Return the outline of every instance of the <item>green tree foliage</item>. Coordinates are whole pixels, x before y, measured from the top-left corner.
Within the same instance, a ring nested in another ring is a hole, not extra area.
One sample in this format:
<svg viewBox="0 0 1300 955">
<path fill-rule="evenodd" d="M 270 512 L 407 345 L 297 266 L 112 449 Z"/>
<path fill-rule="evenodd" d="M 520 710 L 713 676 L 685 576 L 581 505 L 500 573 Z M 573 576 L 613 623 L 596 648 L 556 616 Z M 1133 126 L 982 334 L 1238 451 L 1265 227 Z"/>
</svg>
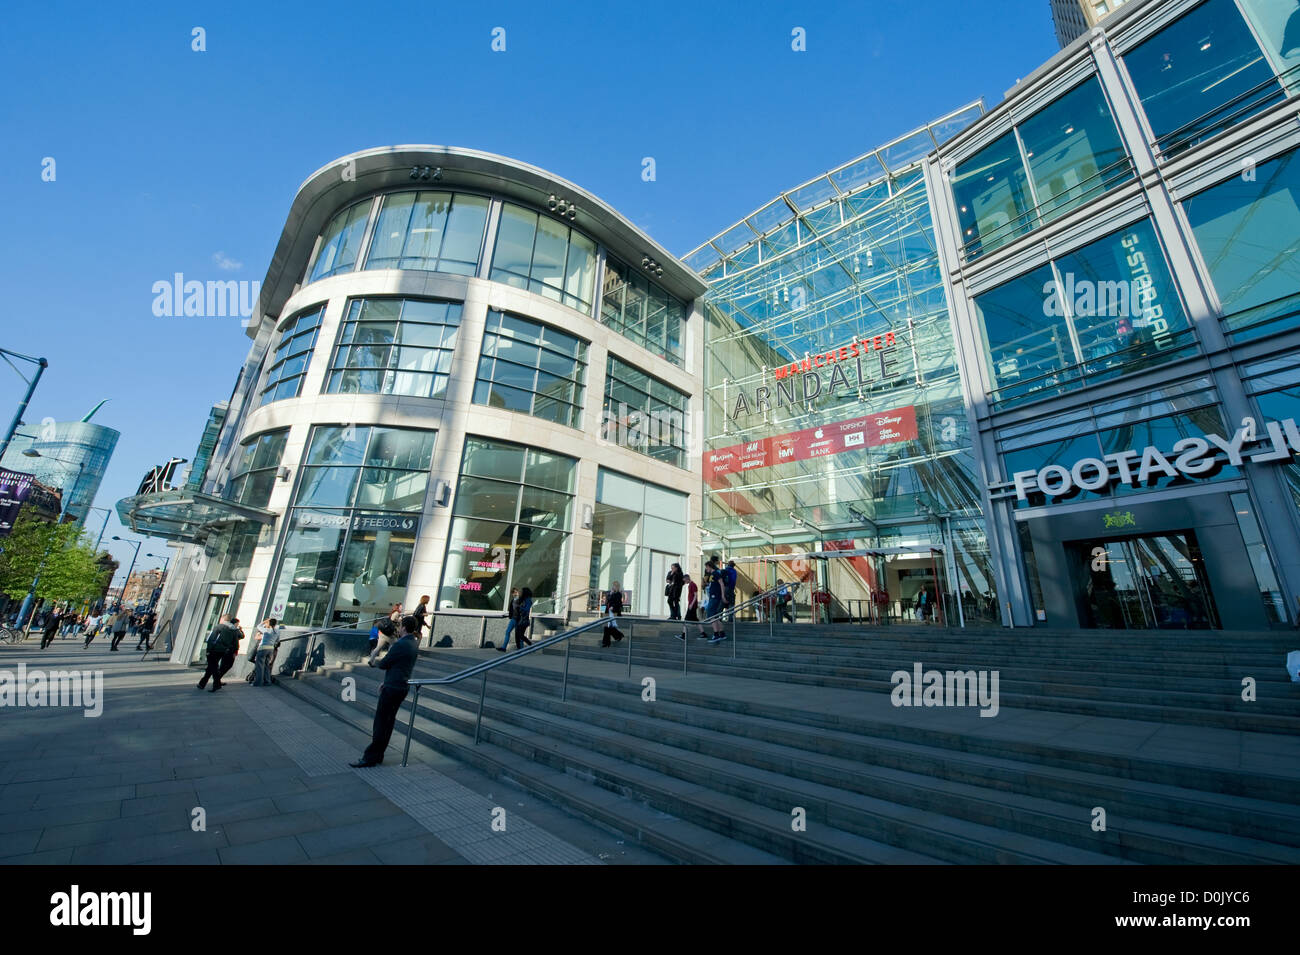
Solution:
<svg viewBox="0 0 1300 955">
<path fill-rule="evenodd" d="M 82 537 L 82 528 L 75 524 L 56 524 L 21 514 L 10 535 L 0 539 L 0 592 L 19 600 L 27 593 L 38 573 L 40 577 L 35 596 L 50 601 L 95 599 L 102 595 L 107 582 L 105 567 L 98 563 L 95 551 Z"/>
</svg>

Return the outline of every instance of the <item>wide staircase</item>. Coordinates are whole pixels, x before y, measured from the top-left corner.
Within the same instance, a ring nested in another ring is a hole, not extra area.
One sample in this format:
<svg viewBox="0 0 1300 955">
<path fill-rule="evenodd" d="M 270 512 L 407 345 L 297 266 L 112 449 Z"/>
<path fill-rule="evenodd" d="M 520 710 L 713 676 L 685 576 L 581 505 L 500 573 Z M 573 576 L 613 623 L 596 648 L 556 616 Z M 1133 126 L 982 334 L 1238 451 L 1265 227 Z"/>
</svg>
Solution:
<svg viewBox="0 0 1300 955">
<path fill-rule="evenodd" d="M 676 639 L 680 624 L 624 620 L 628 639 L 604 650 L 597 633 L 585 633 L 455 684 L 422 687 L 413 736 L 413 757 L 428 748 L 505 779 L 676 861 L 698 863 L 1300 863 L 1300 690 L 1284 672 L 1285 651 L 1300 642 L 1294 633 L 951 631 L 936 628 L 734 624 L 722 643 Z M 924 670 L 999 670 L 999 713 L 986 719 L 973 707 L 900 708 L 891 704 L 892 672 Z M 368 733 L 383 672 L 361 664 L 328 668 L 279 685 Z M 447 677 L 481 661 L 504 659 L 493 650 L 422 649 L 415 678 Z M 411 703 L 402 709 L 388 761 L 399 761 Z M 1244 677 L 1255 680 L 1255 702 L 1242 700 Z M 345 678 L 355 678 L 355 702 L 342 692 Z"/>
</svg>

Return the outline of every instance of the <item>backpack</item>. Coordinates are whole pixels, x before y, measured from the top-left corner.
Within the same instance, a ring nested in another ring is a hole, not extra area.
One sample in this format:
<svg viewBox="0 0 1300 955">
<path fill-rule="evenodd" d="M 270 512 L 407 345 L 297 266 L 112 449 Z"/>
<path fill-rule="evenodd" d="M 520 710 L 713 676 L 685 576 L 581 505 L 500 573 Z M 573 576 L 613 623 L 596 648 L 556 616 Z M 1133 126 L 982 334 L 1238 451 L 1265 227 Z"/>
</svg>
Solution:
<svg viewBox="0 0 1300 955">
<path fill-rule="evenodd" d="M 393 622 L 390 618 L 385 618 L 377 624 L 378 632 L 386 636 L 391 637 L 396 636 L 396 628 Z"/>
</svg>

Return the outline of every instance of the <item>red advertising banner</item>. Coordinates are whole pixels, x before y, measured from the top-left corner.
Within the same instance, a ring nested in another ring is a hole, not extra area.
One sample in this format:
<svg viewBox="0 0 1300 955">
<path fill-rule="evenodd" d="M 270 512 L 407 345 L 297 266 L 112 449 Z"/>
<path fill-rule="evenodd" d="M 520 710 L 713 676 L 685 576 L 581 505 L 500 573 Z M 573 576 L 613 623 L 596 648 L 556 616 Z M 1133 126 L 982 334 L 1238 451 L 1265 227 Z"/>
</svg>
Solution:
<svg viewBox="0 0 1300 955">
<path fill-rule="evenodd" d="M 837 454 L 857 448 L 868 448 L 917 439 L 918 435 L 915 406 L 906 406 L 737 445 L 705 452 L 703 456 L 703 477 L 709 483 L 721 477 L 781 463 Z"/>
</svg>

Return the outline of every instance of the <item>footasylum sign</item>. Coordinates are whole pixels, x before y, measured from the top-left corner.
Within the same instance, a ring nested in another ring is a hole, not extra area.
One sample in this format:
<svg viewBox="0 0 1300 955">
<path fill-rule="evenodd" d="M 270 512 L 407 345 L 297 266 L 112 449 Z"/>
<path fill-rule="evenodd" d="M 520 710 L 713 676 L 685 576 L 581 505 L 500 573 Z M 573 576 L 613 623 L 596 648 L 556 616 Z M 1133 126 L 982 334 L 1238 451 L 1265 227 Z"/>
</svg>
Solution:
<svg viewBox="0 0 1300 955">
<path fill-rule="evenodd" d="M 1031 493 L 1040 493 L 1050 499 L 1066 497 L 1078 491 L 1102 491 L 1115 482 L 1136 486 L 1150 486 L 1162 478 L 1191 478 L 1206 477 L 1218 471 L 1225 464 L 1238 468 L 1244 463 L 1289 462 L 1300 449 L 1300 431 L 1294 418 L 1265 422 L 1263 429 L 1257 429 L 1255 421 L 1248 418 L 1230 438 L 1214 434 L 1182 438 L 1167 453 L 1153 446 L 1083 458 L 1070 464 L 1051 463 L 1040 468 L 1015 472 L 1012 476 L 1017 498 L 1026 502 Z"/>
</svg>

